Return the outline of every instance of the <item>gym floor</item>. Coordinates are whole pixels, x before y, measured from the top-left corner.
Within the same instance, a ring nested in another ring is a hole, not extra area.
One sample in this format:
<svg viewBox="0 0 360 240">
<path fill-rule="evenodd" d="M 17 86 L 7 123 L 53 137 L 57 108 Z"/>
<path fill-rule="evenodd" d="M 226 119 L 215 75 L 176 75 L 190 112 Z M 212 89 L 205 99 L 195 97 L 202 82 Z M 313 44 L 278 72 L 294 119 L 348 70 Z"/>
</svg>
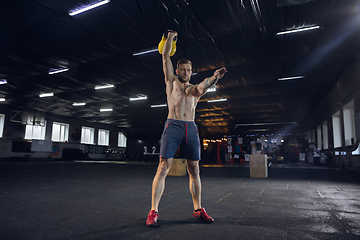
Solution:
<svg viewBox="0 0 360 240">
<path fill-rule="evenodd" d="M 150 206 L 152 180 L 156 170 L 157 165 L 136 165 L 109 163 L 64 162 L 16 162 L 10 163 L 0 162 L 0 239 L 7 239 L 134 239 L 271 239 L 360 239 L 360 174 L 355 171 L 318 168 L 305 164 L 301 167 L 274 167 L 269 169 L 269 177 L 264 179 L 250 178 L 248 166 L 235 166 L 229 167 L 201 166 L 202 186 L 202 202 L 207 211 L 216 221 L 210 225 L 192 217 L 192 203 L 188 185 L 188 176 L 167 176 L 165 192 L 160 203 L 158 227 L 150 228 L 145 223 Z"/>
</svg>

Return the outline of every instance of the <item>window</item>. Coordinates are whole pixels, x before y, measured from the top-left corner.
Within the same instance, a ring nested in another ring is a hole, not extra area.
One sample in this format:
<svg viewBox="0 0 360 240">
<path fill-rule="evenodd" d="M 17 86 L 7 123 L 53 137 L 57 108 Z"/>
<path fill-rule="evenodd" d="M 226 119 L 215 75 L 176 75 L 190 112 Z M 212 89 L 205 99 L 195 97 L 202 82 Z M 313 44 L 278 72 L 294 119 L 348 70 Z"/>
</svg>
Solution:
<svg viewBox="0 0 360 240">
<path fill-rule="evenodd" d="M 82 127 L 81 139 L 81 143 L 86 144 L 94 144 L 94 128 L 84 127 Z"/>
<path fill-rule="evenodd" d="M 118 135 L 118 147 L 126 147 L 126 143 L 127 139 L 125 135 L 121 132 L 119 132 Z"/>
<path fill-rule="evenodd" d="M 323 122 L 322 126 L 323 140 L 323 149 L 328 149 L 328 130 L 327 121 Z"/>
<path fill-rule="evenodd" d="M 345 140 L 345 145 L 347 146 L 351 145 L 355 143 L 355 129 L 354 110 L 354 102 L 352 99 L 352 101 L 345 105 L 343 109 L 344 130 Z"/>
<path fill-rule="evenodd" d="M 60 123 L 56 122 L 53 123 L 52 136 L 52 141 L 57 142 L 63 142 L 68 141 L 69 125 L 69 124 Z"/>
<path fill-rule="evenodd" d="M 109 131 L 107 130 L 99 129 L 98 136 L 98 145 L 102 145 L 107 146 L 109 145 Z"/>
<path fill-rule="evenodd" d="M 338 111 L 332 116 L 333 132 L 334 144 L 334 148 L 337 148 L 342 146 L 342 142 L 341 137 L 342 139 L 341 126 L 341 122 L 340 111 Z"/>
<path fill-rule="evenodd" d="M 322 145 L 322 138 L 321 129 L 321 125 L 317 127 L 317 149 L 321 150 L 322 148 L 321 149 Z"/>
<path fill-rule="evenodd" d="M 25 139 L 30 139 L 45 140 L 46 122 L 46 120 L 44 126 L 30 125 L 27 124 L 26 126 L 25 133 Z"/>
<path fill-rule="evenodd" d="M 5 119 L 5 115 L 4 114 L 0 114 L 0 138 L 4 137 L 3 136 L 3 132 Z"/>
<path fill-rule="evenodd" d="M 360 142 L 356 150 L 352 152 L 352 155 L 360 155 Z"/>
</svg>

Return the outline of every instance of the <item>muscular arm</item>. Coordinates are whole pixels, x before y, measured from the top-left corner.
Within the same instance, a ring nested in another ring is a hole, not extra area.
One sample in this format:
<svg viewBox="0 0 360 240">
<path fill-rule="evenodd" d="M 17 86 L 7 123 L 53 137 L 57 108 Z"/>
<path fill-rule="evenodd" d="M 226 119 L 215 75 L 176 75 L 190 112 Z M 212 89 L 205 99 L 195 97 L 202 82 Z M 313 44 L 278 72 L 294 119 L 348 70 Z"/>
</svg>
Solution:
<svg viewBox="0 0 360 240">
<path fill-rule="evenodd" d="M 201 83 L 197 85 L 197 97 L 201 97 L 202 96 L 206 93 L 208 89 L 215 85 L 218 81 L 220 79 L 224 76 L 227 71 L 225 67 L 222 68 L 217 70 L 216 70 L 212 76 L 203 80 Z"/>
<path fill-rule="evenodd" d="M 165 82 L 167 86 L 169 84 L 167 83 L 172 83 L 175 77 L 174 72 L 173 66 L 170 58 L 170 54 L 172 45 L 172 39 L 178 34 L 174 31 L 170 31 L 168 34 L 166 42 L 165 42 L 162 54 L 163 67 L 163 71 L 165 76 Z"/>
</svg>

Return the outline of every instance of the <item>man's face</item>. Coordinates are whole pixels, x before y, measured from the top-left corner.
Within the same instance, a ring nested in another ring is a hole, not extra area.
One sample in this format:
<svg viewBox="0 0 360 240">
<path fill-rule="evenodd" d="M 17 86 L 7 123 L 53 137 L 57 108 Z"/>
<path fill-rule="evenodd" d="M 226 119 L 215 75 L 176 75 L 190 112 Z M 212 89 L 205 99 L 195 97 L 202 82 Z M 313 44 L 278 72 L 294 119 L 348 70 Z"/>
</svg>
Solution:
<svg viewBox="0 0 360 240">
<path fill-rule="evenodd" d="M 178 68 L 177 70 L 176 68 L 176 72 L 180 80 L 181 81 L 186 82 L 190 81 L 191 76 L 192 72 L 192 68 L 191 64 L 187 63 L 188 64 L 180 64 Z"/>
</svg>

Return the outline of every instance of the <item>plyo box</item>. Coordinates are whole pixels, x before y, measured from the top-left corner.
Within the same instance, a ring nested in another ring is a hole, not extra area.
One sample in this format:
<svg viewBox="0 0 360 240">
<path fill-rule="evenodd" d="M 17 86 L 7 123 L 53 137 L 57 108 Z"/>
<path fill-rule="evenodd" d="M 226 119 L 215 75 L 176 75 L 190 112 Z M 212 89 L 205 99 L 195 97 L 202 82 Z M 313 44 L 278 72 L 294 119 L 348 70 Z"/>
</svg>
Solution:
<svg viewBox="0 0 360 240">
<path fill-rule="evenodd" d="M 250 155 L 250 177 L 253 178 L 266 178 L 268 177 L 267 156 L 268 155 Z"/>
<path fill-rule="evenodd" d="M 168 175 L 171 176 L 182 176 L 186 175 L 187 171 L 186 159 L 173 159 L 172 164 L 169 171 Z"/>
</svg>

